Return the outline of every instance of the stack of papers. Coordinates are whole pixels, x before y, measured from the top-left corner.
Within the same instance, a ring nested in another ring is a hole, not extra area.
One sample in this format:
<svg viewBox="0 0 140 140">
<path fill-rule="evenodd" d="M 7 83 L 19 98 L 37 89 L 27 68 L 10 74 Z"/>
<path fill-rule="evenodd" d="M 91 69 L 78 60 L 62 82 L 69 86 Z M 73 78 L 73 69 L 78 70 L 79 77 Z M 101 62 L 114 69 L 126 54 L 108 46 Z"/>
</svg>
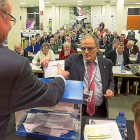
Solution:
<svg viewBox="0 0 140 140">
<path fill-rule="evenodd" d="M 114 122 L 110 123 L 103 124 L 91 125 L 86 125 L 85 127 L 84 134 L 85 140 L 92 140 L 90 139 L 95 140 L 102 140 L 100 139 L 109 140 L 122 140 L 122 138 L 120 134 L 119 130 L 116 123 Z"/>
</svg>

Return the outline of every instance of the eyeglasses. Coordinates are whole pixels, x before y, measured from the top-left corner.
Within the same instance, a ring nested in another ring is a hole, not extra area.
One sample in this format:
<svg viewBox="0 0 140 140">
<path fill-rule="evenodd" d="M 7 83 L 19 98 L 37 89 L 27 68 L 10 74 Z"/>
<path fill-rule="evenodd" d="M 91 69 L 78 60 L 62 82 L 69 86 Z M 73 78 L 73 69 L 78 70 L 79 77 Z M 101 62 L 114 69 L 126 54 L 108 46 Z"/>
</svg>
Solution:
<svg viewBox="0 0 140 140">
<path fill-rule="evenodd" d="M 97 47 L 97 46 L 93 47 L 83 47 L 79 48 L 84 52 L 87 48 L 88 51 L 91 51 Z"/>
<path fill-rule="evenodd" d="M 10 21 L 12 21 L 12 26 L 14 26 L 17 20 L 15 19 L 17 18 L 15 18 L 11 15 L 1 9 L 2 12 L 6 14 L 12 18 Z"/>
</svg>

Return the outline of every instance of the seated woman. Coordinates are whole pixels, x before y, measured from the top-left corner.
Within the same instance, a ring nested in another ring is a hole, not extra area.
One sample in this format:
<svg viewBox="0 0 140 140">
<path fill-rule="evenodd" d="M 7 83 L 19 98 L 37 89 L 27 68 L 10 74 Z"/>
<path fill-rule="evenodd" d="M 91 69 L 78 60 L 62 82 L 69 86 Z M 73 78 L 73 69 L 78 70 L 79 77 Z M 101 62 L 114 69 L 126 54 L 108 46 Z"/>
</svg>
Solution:
<svg viewBox="0 0 140 140">
<path fill-rule="evenodd" d="M 64 45 L 64 50 L 62 50 L 59 54 L 59 60 L 64 60 L 70 56 L 70 54 L 75 53 L 77 53 L 72 49 L 70 48 L 70 44 L 67 42 L 65 42 Z"/>
<path fill-rule="evenodd" d="M 32 63 L 38 66 L 40 65 L 40 60 L 44 58 L 45 57 L 49 57 L 51 61 L 52 60 L 55 60 L 55 58 L 54 54 L 52 50 L 49 50 L 49 44 L 45 43 L 44 43 L 42 45 L 42 50 L 39 51 L 36 55 L 32 61 Z"/>
</svg>

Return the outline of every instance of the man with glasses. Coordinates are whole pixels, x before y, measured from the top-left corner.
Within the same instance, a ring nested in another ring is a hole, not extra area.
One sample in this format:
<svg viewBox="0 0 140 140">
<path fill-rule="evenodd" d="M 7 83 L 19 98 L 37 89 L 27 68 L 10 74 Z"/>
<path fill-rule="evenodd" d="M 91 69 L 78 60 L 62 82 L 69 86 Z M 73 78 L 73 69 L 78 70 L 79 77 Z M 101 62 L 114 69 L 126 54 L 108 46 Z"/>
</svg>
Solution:
<svg viewBox="0 0 140 140">
<path fill-rule="evenodd" d="M 124 64 L 125 65 L 130 63 L 130 61 L 128 53 L 125 51 L 124 50 L 124 44 L 122 43 L 118 43 L 117 46 L 116 50 L 113 50 L 108 53 L 106 57 L 107 58 L 111 60 L 113 64 L 113 66 L 121 66 L 121 64 Z M 120 92 L 121 93 L 125 96 L 129 95 L 127 93 L 127 85 L 128 79 L 129 78 L 125 77 L 123 79 L 122 77 L 122 82 Z M 115 76 L 114 78 L 115 86 L 115 96 L 117 97 L 119 96 L 118 91 L 118 77 Z"/>
<path fill-rule="evenodd" d="M 121 37 L 119 37 L 117 32 L 116 31 L 112 34 L 114 35 L 110 38 L 110 42 L 112 43 L 114 39 L 119 39 Z"/>
<path fill-rule="evenodd" d="M 56 105 L 61 99 L 63 95 L 65 88 L 65 79 L 63 78 L 67 78 L 68 72 L 64 72 L 61 68 L 60 63 L 58 66 L 58 75 L 55 79 L 48 83 L 43 83 L 37 79 L 32 72 L 31 68 L 27 59 L 21 56 L 1 45 L 7 37 L 9 32 L 11 29 L 11 18 L 16 19 L 11 16 L 11 14 L 10 16 L 12 7 L 10 1 L 11 0 L 0 0 L 0 32 L 1 30 L 0 37 L 0 65 L 3 67 L 0 67 L 0 100 L 0 140 L 5 140 L 5 137 L 6 131 L 11 115 L 12 114 L 18 111 L 23 110 L 30 108 L 41 107 L 45 106 L 45 107 L 49 106 L 50 107 Z M 41 60 L 40 64 L 45 64 L 44 60 Z"/>
</svg>

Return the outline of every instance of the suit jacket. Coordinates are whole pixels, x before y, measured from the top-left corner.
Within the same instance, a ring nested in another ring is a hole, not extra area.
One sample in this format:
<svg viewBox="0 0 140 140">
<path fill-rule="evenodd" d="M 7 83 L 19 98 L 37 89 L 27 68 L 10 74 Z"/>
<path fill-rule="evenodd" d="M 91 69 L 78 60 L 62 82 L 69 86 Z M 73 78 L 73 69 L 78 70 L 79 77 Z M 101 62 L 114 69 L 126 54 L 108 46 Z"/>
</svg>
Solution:
<svg viewBox="0 0 140 140">
<path fill-rule="evenodd" d="M 44 35 L 43 37 L 41 37 L 40 42 L 41 46 L 43 43 L 49 43 L 49 37 L 47 36 L 44 40 Z"/>
<path fill-rule="evenodd" d="M 24 48 L 24 53 L 22 55 L 23 57 L 27 57 L 28 59 L 28 53 Z M 17 53 L 16 51 L 16 53 L 20 55 L 20 53 Z"/>
<path fill-rule="evenodd" d="M 125 39 L 124 40 L 123 44 L 124 42 L 124 46 L 127 45 L 128 41 L 129 40 Z M 120 39 L 119 40 L 120 42 Z"/>
<path fill-rule="evenodd" d="M 56 42 L 55 40 L 55 44 L 58 45 L 58 49 L 62 49 L 62 42 L 59 38 Z"/>
<path fill-rule="evenodd" d="M 70 73 L 69 80 L 73 80 L 82 81 L 84 80 L 85 66 L 84 68 L 83 58 L 82 54 L 71 54 L 69 58 L 65 59 L 65 70 L 68 70 Z M 103 88 L 103 94 L 106 94 L 106 90 L 110 89 L 110 90 L 114 92 L 114 83 L 112 71 L 112 63 L 111 61 L 104 58 L 97 56 L 101 75 Z M 103 98 L 105 99 L 106 107 L 107 117 L 108 115 L 108 103 L 106 99 L 107 98 Z"/>
<path fill-rule="evenodd" d="M 41 107 L 46 107 L 46 106 L 50 107 L 56 105 L 61 99 L 63 95 L 65 87 L 65 84 L 62 78 L 58 77 L 51 81 L 52 82 L 44 83 L 38 80 L 36 76 L 33 74 L 27 58 L 19 56 L 19 55 L 12 51 L 1 45 L 0 46 L 0 63 L 2 66 L 4 62 L 5 63 L 3 67 L 0 68 L 0 74 L 1 72 L 0 79 L 0 130 L 0 139 L 3 140 L 5 139 L 6 128 L 7 128 L 10 118 L 11 114 L 12 114 L 18 111 L 23 110 L 30 108 Z"/>
<path fill-rule="evenodd" d="M 117 55 L 116 50 L 113 50 L 109 52 L 106 57 L 107 58 L 111 60 L 113 64 L 113 66 L 116 66 Z M 130 62 L 129 56 L 127 52 L 125 51 L 123 51 L 123 54 L 124 64 L 129 64 Z"/>
<path fill-rule="evenodd" d="M 75 39 L 71 37 L 71 43 L 76 43 L 80 44 L 79 38 L 77 36 Z"/>
<path fill-rule="evenodd" d="M 34 53 L 33 50 L 33 46 L 32 45 L 27 47 L 26 49 L 27 53 L 29 51 L 33 53 L 33 54 L 37 54 L 38 50 L 39 52 L 41 48 L 41 46 L 37 41 L 34 47 Z"/>
<path fill-rule="evenodd" d="M 135 32 L 133 31 L 132 35 L 130 30 L 128 33 L 128 37 L 127 35 L 128 39 L 128 40 L 135 39 Z"/>
<path fill-rule="evenodd" d="M 77 54 L 77 45 L 73 43 L 71 43 L 71 49 L 73 49 Z"/>
<path fill-rule="evenodd" d="M 54 36 L 53 34 L 51 35 L 47 35 L 48 43 L 50 43 L 50 39 L 55 37 Z"/>
<path fill-rule="evenodd" d="M 51 44 L 49 47 L 54 53 L 55 54 L 59 54 L 58 49 L 58 45 L 56 44 L 54 44 L 52 48 Z"/>
<path fill-rule="evenodd" d="M 99 43 L 100 49 L 105 49 L 107 45 L 111 44 L 110 43 L 107 39 L 105 46 L 103 43 L 103 40 L 100 40 Z M 103 47 L 102 48 L 102 46 L 103 46 Z"/>
<path fill-rule="evenodd" d="M 109 35 L 105 35 L 107 36 L 107 40 L 110 41 L 110 38 L 114 35 L 111 34 Z"/>
<path fill-rule="evenodd" d="M 112 47 L 113 44 L 112 43 L 108 45 L 107 45 L 105 49 L 105 55 L 107 55 L 113 48 Z M 114 49 L 115 51 L 116 49 L 117 48 Z"/>
<path fill-rule="evenodd" d="M 137 55 L 135 54 L 138 53 L 139 53 L 139 49 L 137 45 L 133 45 L 133 48 L 131 54 Z M 127 44 L 124 48 L 124 49 L 129 55 L 129 49 L 127 48 Z"/>
<path fill-rule="evenodd" d="M 61 39 L 59 35 L 59 38 L 62 42 L 63 45 L 65 41 L 65 39 L 64 35 Z"/>
<path fill-rule="evenodd" d="M 111 44 L 112 43 L 114 39 L 114 37 L 113 35 L 110 39 Z M 121 37 L 117 36 L 117 40 L 118 39 Z"/>
</svg>

